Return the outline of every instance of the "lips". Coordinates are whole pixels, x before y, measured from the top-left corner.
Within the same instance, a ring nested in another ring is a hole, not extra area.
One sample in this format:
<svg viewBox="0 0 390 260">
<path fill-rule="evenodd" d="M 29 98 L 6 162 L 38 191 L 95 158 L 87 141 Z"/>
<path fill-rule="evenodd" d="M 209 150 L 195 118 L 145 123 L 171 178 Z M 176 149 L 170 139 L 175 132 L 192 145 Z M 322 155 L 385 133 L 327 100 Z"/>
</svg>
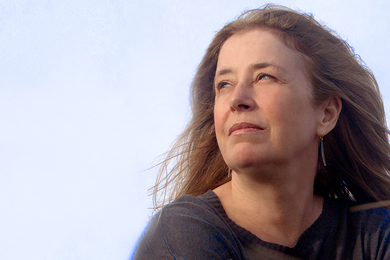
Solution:
<svg viewBox="0 0 390 260">
<path fill-rule="evenodd" d="M 257 125 L 250 123 L 242 122 L 244 123 L 237 123 L 230 127 L 229 132 L 229 136 L 235 131 L 243 129 L 246 129 L 251 130 L 249 129 L 258 130 L 263 130 L 263 128 Z"/>
</svg>

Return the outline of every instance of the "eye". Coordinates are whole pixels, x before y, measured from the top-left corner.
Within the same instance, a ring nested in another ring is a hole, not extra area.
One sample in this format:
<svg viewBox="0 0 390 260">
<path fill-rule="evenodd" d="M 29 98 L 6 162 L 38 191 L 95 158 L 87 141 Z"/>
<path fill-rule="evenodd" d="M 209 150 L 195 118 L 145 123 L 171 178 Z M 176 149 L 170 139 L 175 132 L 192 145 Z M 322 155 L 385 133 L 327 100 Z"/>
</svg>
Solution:
<svg viewBox="0 0 390 260">
<path fill-rule="evenodd" d="M 220 82 L 216 85 L 216 87 L 218 90 L 231 86 L 232 84 L 228 82 L 224 81 Z"/>
<path fill-rule="evenodd" d="M 273 80 L 276 78 L 268 74 L 262 73 L 261 74 L 260 73 L 256 79 L 256 82 L 262 80 Z"/>
</svg>

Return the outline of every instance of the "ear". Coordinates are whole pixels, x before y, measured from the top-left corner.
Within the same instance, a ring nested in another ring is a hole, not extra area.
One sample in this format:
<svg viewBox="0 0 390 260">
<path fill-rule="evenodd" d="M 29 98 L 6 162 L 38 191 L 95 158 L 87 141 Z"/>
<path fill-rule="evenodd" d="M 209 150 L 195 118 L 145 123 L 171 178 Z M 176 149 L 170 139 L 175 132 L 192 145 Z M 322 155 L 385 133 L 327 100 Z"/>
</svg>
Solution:
<svg viewBox="0 0 390 260">
<path fill-rule="evenodd" d="M 335 127 L 339 117 L 342 107 L 342 102 L 339 96 L 333 96 L 329 98 L 321 105 L 320 104 L 321 112 L 320 121 L 317 130 L 317 135 L 319 136 L 323 136 L 327 134 Z"/>
</svg>

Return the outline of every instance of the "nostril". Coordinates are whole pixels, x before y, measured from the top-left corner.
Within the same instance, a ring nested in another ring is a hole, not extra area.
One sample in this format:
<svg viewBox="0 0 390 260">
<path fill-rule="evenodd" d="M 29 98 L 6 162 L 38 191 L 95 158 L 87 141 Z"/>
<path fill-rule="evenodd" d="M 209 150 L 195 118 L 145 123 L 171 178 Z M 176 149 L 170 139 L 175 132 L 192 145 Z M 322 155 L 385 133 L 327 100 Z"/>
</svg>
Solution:
<svg viewBox="0 0 390 260">
<path fill-rule="evenodd" d="M 238 105 L 239 108 L 244 109 L 248 109 L 249 107 L 250 106 L 243 104 Z"/>
</svg>

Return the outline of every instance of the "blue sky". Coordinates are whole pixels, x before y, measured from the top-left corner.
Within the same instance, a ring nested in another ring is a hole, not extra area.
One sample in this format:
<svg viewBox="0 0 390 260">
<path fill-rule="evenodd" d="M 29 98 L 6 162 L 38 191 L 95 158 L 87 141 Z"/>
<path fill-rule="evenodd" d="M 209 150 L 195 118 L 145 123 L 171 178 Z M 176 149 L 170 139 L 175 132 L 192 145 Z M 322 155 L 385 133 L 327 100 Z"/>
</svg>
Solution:
<svg viewBox="0 0 390 260">
<path fill-rule="evenodd" d="M 147 196 L 147 189 L 153 185 L 157 169 L 146 170 L 157 163 L 160 155 L 167 151 L 177 135 L 183 130 L 190 116 L 189 87 L 197 66 L 214 33 L 245 10 L 262 6 L 266 1 L 192 1 L 186 0 L 112 1 L 90 0 L 84 1 L 2 0 L 0 4 L 0 123 L 0 259 L 128 259 L 150 216 L 151 198 Z M 325 1 L 274 1 L 304 12 L 310 12 L 351 44 L 376 76 L 384 98 L 386 110 L 390 112 L 390 64 L 390 19 L 387 12 L 390 8 L 390 1 L 339 1 L 331 0 Z"/>
</svg>

